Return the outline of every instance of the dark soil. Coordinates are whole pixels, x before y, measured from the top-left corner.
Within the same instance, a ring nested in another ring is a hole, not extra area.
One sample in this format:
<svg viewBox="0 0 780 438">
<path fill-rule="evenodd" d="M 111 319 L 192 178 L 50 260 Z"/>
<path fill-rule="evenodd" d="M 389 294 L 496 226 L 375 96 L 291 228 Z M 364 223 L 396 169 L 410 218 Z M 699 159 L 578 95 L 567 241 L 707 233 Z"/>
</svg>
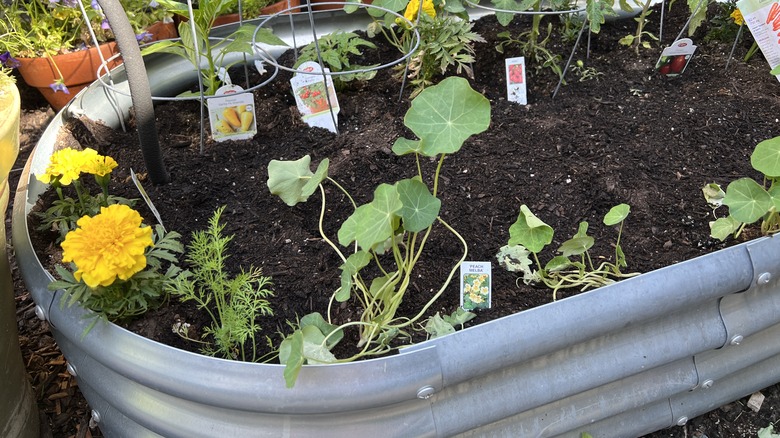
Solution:
<svg viewBox="0 0 780 438">
<path fill-rule="evenodd" d="M 522 55 L 514 46 L 503 55 L 494 50 L 501 28 L 492 16 L 478 21 L 474 29 L 489 41 L 478 46 L 472 86 L 491 100 L 492 120 L 489 130 L 468 140 L 461 151 L 446 158 L 440 188 L 443 218 L 464 236 L 469 246 L 469 260 L 495 262 L 494 255 L 509 238 L 508 230 L 523 203 L 557 231 L 552 245 L 540 257 L 547 261 L 556 247 L 575 233 L 579 222 L 588 221 L 597 243 L 590 253 L 595 257 L 611 259 L 617 230 L 603 226 L 601 218 L 613 206 L 623 202 L 632 205 L 621 240 L 631 272 L 646 272 L 728 246 L 709 237 L 708 223 L 714 216 L 701 195 L 701 186 L 712 181 L 722 184 L 743 176 L 757 177 L 748 160 L 756 143 L 780 134 L 780 89 L 760 56 L 745 64 L 740 59 L 751 44 L 749 37 L 739 46 L 727 72 L 725 68 L 730 43 L 702 41 L 709 28 L 705 26 L 692 37 L 700 49 L 682 77 L 666 80 L 652 70 L 661 50 L 642 50 L 639 55 L 617 44 L 619 38 L 634 31 L 634 20 L 606 24 L 592 39 L 588 59 L 583 45 L 575 57 L 602 74 L 595 80 L 581 82 L 573 71 L 567 74 L 568 83 L 551 99 L 558 78 L 528 62 L 528 106 L 506 102 L 503 58 Z M 293 160 L 310 153 L 314 164 L 330 158 L 330 176 L 340 182 L 359 203 L 370 201 L 376 185 L 413 176 L 414 158 L 395 156 L 389 149 L 398 136 L 413 137 L 401 123 L 409 100 L 398 101 L 399 84 L 386 69 L 364 86 L 354 86 L 340 93 L 339 135 L 307 127 L 299 120 L 286 74 L 255 93 L 259 133 L 251 142 L 206 143 L 205 153 L 200 155 L 197 106 L 184 103 L 160 104 L 156 111 L 164 157 L 174 183 L 161 186 L 144 183 L 167 228 L 179 231 L 188 238 L 193 230 L 203 229 L 216 208 L 224 205 L 225 234 L 235 235 L 230 247 L 231 272 L 257 265 L 274 280 L 273 317 L 263 319 L 263 333 L 279 341 L 278 332 L 289 332 L 287 322 L 316 310 L 326 314 L 329 296 L 338 286 L 340 260 L 320 238 L 317 228 L 320 195 L 292 208 L 268 193 L 266 166 L 271 159 Z M 28 294 L 18 287 L 20 337 L 32 380 L 54 436 L 99 435 L 97 429 L 87 431 L 88 410 L 43 324 L 34 318 Z M 778 420 L 779 392 L 777 386 L 765 389 L 766 401 L 760 412 L 752 412 L 742 399 L 690 421 L 687 425 L 648 436 L 753 437 L 758 429 Z M 438 288 L 461 255 L 459 243 L 439 227 L 433 233 L 400 312 L 404 315 L 422 307 Z M 123 194 L 130 168 L 145 173 L 135 134 L 108 133 L 88 123 L 73 122 L 71 137 L 116 159 L 121 165 L 114 173 L 112 193 Z M 479 313 L 469 326 L 551 302 L 551 290 L 516 284 L 516 275 L 493 265 L 493 308 Z M 194 307 L 174 303 L 129 326 L 143 335 L 186 349 L 198 348 L 172 334 L 170 326 L 178 320 L 187 320 L 198 335 L 207 321 Z M 29 92 L 25 92 L 21 166 L 50 112 Z M 352 209 L 333 186 L 327 186 L 328 211 L 323 226 L 331 238 Z M 675 5 L 664 24 L 664 46 L 670 43 L 687 18 L 681 5 Z M 459 306 L 457 285 L 451 285 L 430 310 L 451 313 Z M 358 318 L 356 303 L 348 302 L 332 311 L 336 323 Z M 554 44 L 549 48 L 566 58 L 572 44 Z M 516 34 L 529 28 L 524 19 L 509 27 Z M 342 341 L 341 356 L 351 354 L 354 342 Z M 429 176 L 436 163 L 424 161 L 423 167 Z M 379 50 L 366 56 L 368 63 L 385 53 Z M 558 300 L 572 293 L 559 291 Z M 153 217 L 142 207 L 143 217 Z"/>
</svg>

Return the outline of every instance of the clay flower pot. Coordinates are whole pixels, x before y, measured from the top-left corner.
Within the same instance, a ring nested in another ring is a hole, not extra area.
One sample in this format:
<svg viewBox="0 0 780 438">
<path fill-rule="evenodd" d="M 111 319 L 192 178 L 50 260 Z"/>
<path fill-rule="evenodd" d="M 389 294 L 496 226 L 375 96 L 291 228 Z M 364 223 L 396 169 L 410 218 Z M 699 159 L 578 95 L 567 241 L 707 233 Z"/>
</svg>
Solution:
<svg viewBox="0 0 780 438">
<path fill-rule="evenodd" d="M 82 89 L 97 79 L 97 73 L 102 61 L 98 53 L 98 48 L 94 47 L 87 50 L 78 51 L 52 56 L 56 67 L 49 58 L 19 58 L 20 65 L 18 69 L 27 84 L 38 89 L 55 111 L 59 111 Z M 99 49 L 106 61 L 119 52 L 115 42 L 100 44 Z M 64 83 L 68 88 L 69 94 L 61 91 L 56 92 L 49 86 L 60 78 L 57 69 L 61 72 Z M 121 64 L 120 60 L 107 61 L 109 70 Z"/>
</svg>

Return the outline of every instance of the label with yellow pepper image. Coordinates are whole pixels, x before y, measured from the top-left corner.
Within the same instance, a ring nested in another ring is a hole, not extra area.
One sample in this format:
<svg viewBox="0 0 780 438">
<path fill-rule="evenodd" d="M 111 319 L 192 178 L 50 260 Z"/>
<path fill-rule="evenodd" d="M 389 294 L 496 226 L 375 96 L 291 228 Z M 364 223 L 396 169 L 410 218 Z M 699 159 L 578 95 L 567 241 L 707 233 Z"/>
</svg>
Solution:
<svg viewBox="0 0 780 438">
<path fill-rule="evenodd" d="M 241 93 L 242 88 L 234 85 L 220 87 L 216 94 L 222 97 L 216 97 L 208 100 L 209 114 L 212 136 L 215 141 L 250 139 L 257 133 L 253 94 L 249 93 Z"/>
</svg>

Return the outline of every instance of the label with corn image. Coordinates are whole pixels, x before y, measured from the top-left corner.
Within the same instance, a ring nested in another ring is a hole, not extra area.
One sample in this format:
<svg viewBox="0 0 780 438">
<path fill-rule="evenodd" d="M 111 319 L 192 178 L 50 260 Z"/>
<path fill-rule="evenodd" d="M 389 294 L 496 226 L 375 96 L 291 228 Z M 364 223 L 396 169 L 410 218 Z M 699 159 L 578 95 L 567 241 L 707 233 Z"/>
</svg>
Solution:
<svg viewBox="0 0 780 438">
<path fill-rule="evenodd" d="M 257 133 L 253 93 L 242 93 L 243 88 L 233 85 L 226 85 L 217 90 L 216 97 L 208 100 L 209 115 L 212 137 L 216 141 L 250 139 Z"/>
</svg>

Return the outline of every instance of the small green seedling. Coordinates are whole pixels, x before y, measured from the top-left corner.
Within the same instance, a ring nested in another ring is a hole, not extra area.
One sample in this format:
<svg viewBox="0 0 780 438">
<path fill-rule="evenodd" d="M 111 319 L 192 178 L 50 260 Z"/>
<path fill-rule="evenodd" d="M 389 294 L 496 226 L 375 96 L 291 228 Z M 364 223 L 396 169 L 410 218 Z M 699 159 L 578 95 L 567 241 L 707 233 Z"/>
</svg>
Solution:
<svg viewBox="0 0 780 438">
<path fill-rule="evenodd" d="M 362 56 L 361 47 L 376 49 L 376 45 L 359 37 L 355 33 L 338 31 L 321 37 L 316 43 L 311 43 L 302 49 L 294 66 L 295 68 L 308 61 L 318 62 L 322 61 L 324 67 L 329 68 L 331 72 L 344 72 L 374 68 L 377 64 L 367 66 L 359 65 L 354 65 L 350 59 L 351 56 Z M 350 74 L 336 75 L 332 76 L 334 84 L 337 90 L 343 89 L 346 83 L 354 80 L 365 81 L 372 79 L 376 74 L 376 70 L 371 71 L 357 72 Z"/>
<path fill-rule="evenodd" d="M 509 271 L 522 273 L 520 280 L 527 284 L 541 283 L 553 290 L 553 300 L 557 300 L 557 290 L 576 287 L 582 291 L 612 283 L 617 279 L 635 276 L 639 273 L 624 274 L 621 269 L 627 267 L 626 259 L 620 243 L 624 221 L 630 211 L 628 204 L 621 204 L 612 208 L 604 217 L 603 223 L 608 226 L 619 225 L 618 235 L 615 245 L 615 263 L 605 261 L 595 267 L 589 252 L 595 241 L 588 233 L 588 223 L 584 221 L 580 223 L 577 233 L 570 239 L 562 243 L 557 252 L 561 254 L 554 257 L 542 267 L 537 254 L 553 241 L 554 229 L 534 215 L 526 205 L 521 206 L 517 221 L 510 226 L 510 238 L 508 244 L 502 247 L 496 256 L 500 265 Z M 537 268 L 533 270 L 534 262 Z"/>
<path fill-rule="evenodd" d="M 723 241 L 730 235 L 737 239 L 747 225 L 760 221 L 761 225 L 760 231 L 762 235 L 768 235 L 780 231 L 780 163 L 780 136 L 760 142 L 756 147 L 751 156 L 751 164 L 754 169 L 762 173 L 764 177 L 761 183 L 751 178 L 746 177 L 730 182 L 724 193 L 716 183 L 710 183 L 702 189 L 706 200 L 715 210 L 722 204 L 728 207 L 729 215 L 710 222 L 711 237 Z"/>
</svg>

